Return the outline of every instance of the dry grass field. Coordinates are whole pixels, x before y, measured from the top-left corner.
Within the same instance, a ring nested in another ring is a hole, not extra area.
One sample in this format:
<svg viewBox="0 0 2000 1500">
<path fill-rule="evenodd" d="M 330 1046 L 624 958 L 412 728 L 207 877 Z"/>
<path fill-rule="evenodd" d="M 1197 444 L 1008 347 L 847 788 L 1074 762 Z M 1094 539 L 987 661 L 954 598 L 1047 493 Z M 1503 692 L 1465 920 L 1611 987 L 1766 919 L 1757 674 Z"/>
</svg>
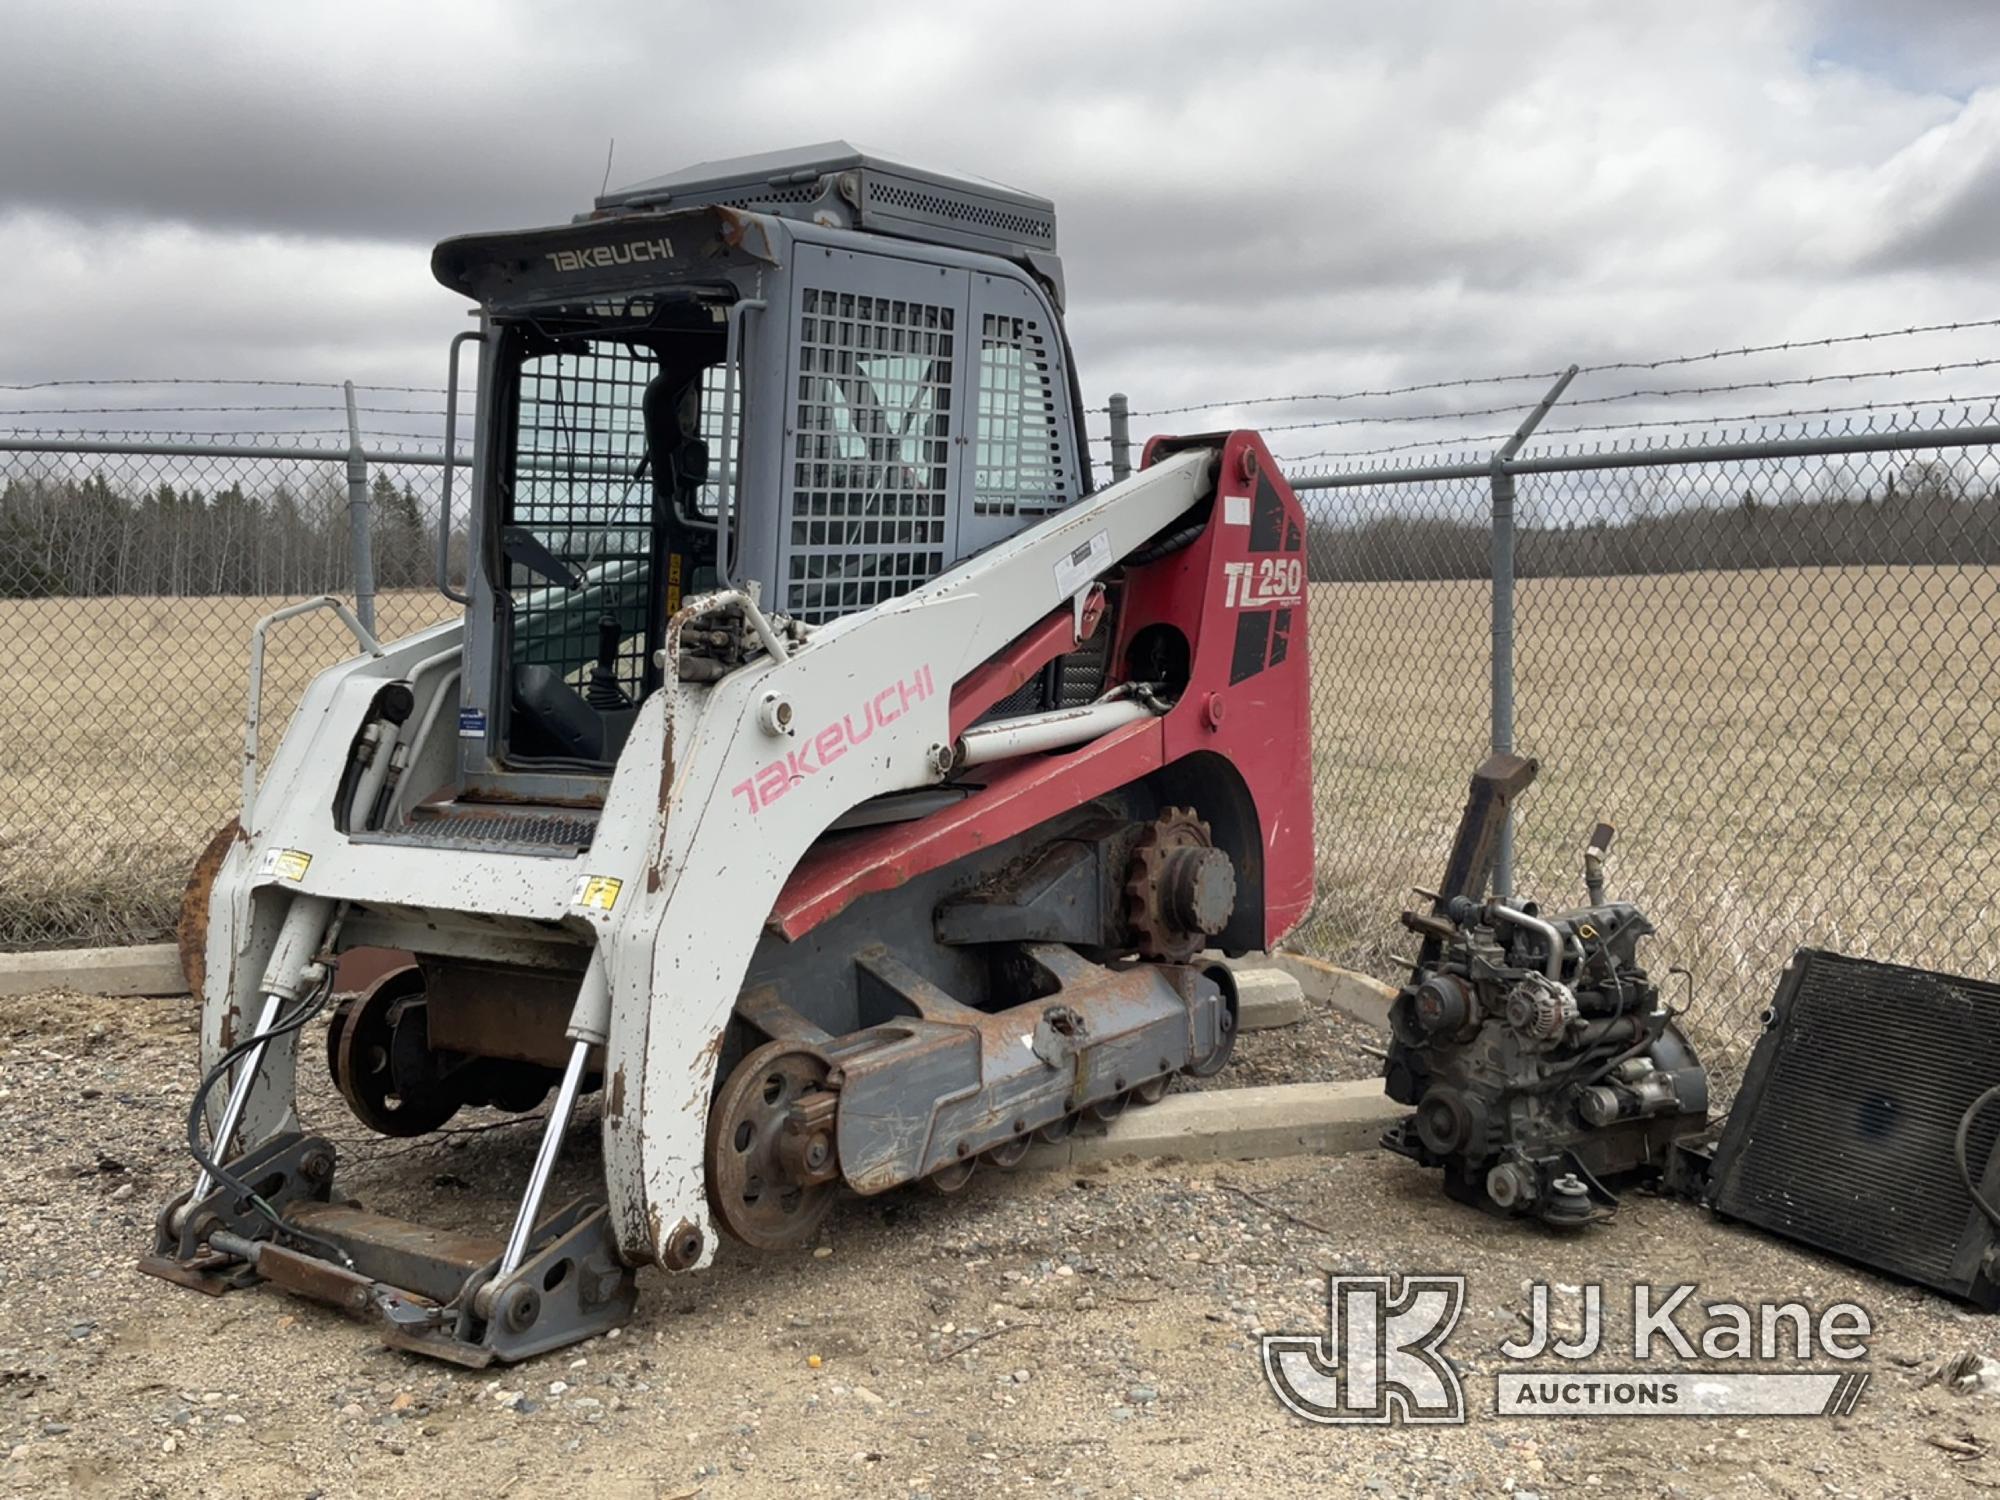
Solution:
<svg viewBox="0 0 2000 1500">
<path fill-rule="evenodd" d="M 1580 847 L 1598 817 L 1617 825 L 1609 894 L 1641 904 L 1660 929 L 1647 952 L 1655 973 L 1680 964 L 1693 974 L 1695 1029 L 1728 1081 L 1792 951 L 1810 945 L 1988 976 L 2000 971 L 2000 840 L 1993 835 L 2000 768 L 2000 573 L 1993 569 L 1884 567 L 1527 580 L 1517 596 L 1517 748 L 1540 759 L 1540 779 L 1519 806 L 1517 895 L 1552 907 L 1581 903 Z M 1386 972 L 1409 947 L 1394 920 L 1413 884 L 1434 885 L 1488 731 L 1489 620 L 1485 582 L 1318 585 L 1312 599 L 1321 903 L 1300 945 Z"/>
<path fill-rule="evenodd" d="M 158 940 L 172 927 L 187 866 L 212 832 L 238 810 L 250 633 L 256 619 L 289 600 L 245 597 L 111 597 L 0 602 L 0 897 L 0 950 L 72 941 L 106 943 Z M 268 757 L 306 684 L 317 671 L 353 651 L 352 639 L 329 611 L 275 626 L 267 648 L 262 743 Z M 378 597 L 378 624 L 384 637 L 401 635 L 448 617 L 454 607 L 432 592 L 408 591 Z"/>
<path fill-rule="evenodd" d="M 1652 967 L 1687 966 L 1710 1047 L 1739 1034 L 1767 1000 L 1788 955 L 1803 943 L 1991 975 L 2000 961 L 2000 883 L 1993 832 L 2000 713 L 2000 572 L 1971 568 L 1855 568 L 1526 581 L 1518 591 L 1519 747 L 1541 759 L 1541 781 L 1522 804 L 1518 893 L 1552 906 L 1582 899 L 1577 850 L 1596 817 L 1618 824 L 1611 893 L 1644 904 L 1660 927 Z M 0 694 L 7 734 L 0 762 L 0 947 L 158 938 L 170 923 L 184 866 L 211 830 L 235 811 L 249 626 L 273 599 L 117 599 L 0 602 Z M 1483 582 L 1315 585 L 1312 600 L 1321 904 L 1299 945 L 1380 970 L 1404 947 L 1395 919 L 1411 885 L 1434 882 L 1488 728 L 1488 618 Z M 344 634 L 329 615 L 280 626 L 268 663 L 269 745 L 313 670 L 343 653 Z M 416 591 L 381 599 L 384 633 L 401 633 L 445 616 L 444 600 Z"/>
</svg>

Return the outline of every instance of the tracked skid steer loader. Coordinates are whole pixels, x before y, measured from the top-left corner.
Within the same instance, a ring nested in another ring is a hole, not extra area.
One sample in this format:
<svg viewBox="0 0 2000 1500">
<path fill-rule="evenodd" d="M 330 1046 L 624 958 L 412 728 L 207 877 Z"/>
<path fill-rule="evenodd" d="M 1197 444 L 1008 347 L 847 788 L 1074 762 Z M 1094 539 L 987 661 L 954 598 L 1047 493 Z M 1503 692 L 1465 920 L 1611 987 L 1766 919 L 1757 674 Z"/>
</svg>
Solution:
<svg viewBox="0 0 2000 1500">
<path fill-rule="evenodd" d="M 638 1266 L 697 1272 L 727 1236 L 767 1252 L 808 1243 L 835 1195 L 966 1179 L 1228 1060 L 1237 1006 L 1230 972 L 1200 955 L 1269 947 L 1302 917 L 1312 895 L 1303 514 L 1256 435 L 1154 439 L 1129 479 L 1094 488 L 1066 335 L 1052 204 L 996 185 L 926 173 L 834 144 L 699 167 L 610 194 L 567 225 L 446 240 L 432 269 L 479 314 L 450 352 L 477 349 L 474 464 L 439 525 L 439 579 L 463 617 L 392 644 L 373 641 L 311 683 L 274 753 L 258 764 L 253 706 L 242 813 L 196 869 L 184 942 L 202 1001 L 203 1087 L 190 1112 L 193 1184 L 161 1209 L 146 1270 L 212 1293 L 266 1281 L 373 1321 L 391 1344 L 473 1366 L 525 1358 L 606 1330 L 631 1315 Z M 548 1113 L 512 1222 L 475 1237 L 366 1212 L 343 1195 L 335 1146 L 298 1116 L 294 1069 L 319 1065 L 321 1032 L 334 1084 L 367 1128 L 418 1136 L 468 1107 Z M 546 1204 L 554 1160 L 581 1097 L 596 1091 L 602 1124 L 602 1195 Z M 408 956 L 357 994 L 332 995 L 338 957 L 364 947 Z M 460 540 L 469 559 L 458 594 L 443 561 Z"/>
</svg>

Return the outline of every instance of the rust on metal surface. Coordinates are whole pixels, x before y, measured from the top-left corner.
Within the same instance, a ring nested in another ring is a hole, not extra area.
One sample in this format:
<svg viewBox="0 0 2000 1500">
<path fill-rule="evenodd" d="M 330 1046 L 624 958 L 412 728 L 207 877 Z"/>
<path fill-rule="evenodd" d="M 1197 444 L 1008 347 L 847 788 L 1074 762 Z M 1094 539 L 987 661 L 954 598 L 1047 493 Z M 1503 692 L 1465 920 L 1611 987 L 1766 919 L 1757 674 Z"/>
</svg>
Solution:
<svg viewBox="0 0 2000 1500">
<path fill-rule="evenodd" d="M 140 1257 L 136 1268 L 141 1272 L 214 1297 L 222 1296 L 238 1287 L 238 1280 L 226 1272 L 240 1265 L 232 1256 L 208 1255 L 184 1262 L 164 1253 L 153 1252 Z"/>
<path fill-rule="evenodd" d="M 505 1245 L 496 1238 L 437 1228 L 368 1212 L 354 1204 L 300 1204 L 286 1211 L 288 1221 L 340 1245 L 353 1260 L 356 1274 L 443 1304 L 456 1296 L 469 1275 L 498 1260 Z"/>
<path fill-rule="evenodd" d="M 753 1051 L 739 1063 L 717 1095 L 710 1115 L 705 1153 L 709 1199 L 721 1223 L 734 1237 L 755 1248 L 771 1250 L 797 1247 L 807 1241 L 833 1203 L 838 1177 L 806 1170 L 806 1155 L 790 1123 L 795 1110 L 804 1107 L 825 1152 L 835 1150 L 829 1109 L 820 1107 L 830 1070 L 826 1057 L 791 1042 L 773 1041 Z M 676 1249 L 672 1241 L 660 1246 L 663 1264 L 671 1266 Z"/>
<path fill-rule="evenodd" d="M 193 996 L 200 998 L 205 990 L 206 948 L 210 902 L 214 884 L 230 848 L 244 836 L 238 820 L 232 817 L 215 832 L 193 864 L 183 889 L 176 935 L 180 968 Z"/>
<path fill-rule="evenodd" d="M 1225 855 L 1214 847 L 1209 824 L 1197 817 L 1192 809 L 1169 807 L 1147 827 L 1134 846 L 1124 891 L 1126 919 L 1143 958 L 1185 964 L 1206 945 L 1210 935 L 1222 931 L 1235 904 L 1235 878 Z"/>
<path fill-rule="evenodd" d="M 1031 944 L 1022 951 L 1053 992 L 997 1011 L 978 1010 L 954 999 L 883 947 L 858 952 L 855 962 L 919 1013 L 916 1018 L 896 1020 L 840 1039 L 831 1056 L 844 1072 L 840 1105 L 857 1113 L 835 1117 L 843 1179 L 855 1191 L 870 1196 L 919 1178 L 945 1190 L 962 1183 L 966 1160 L 1029 1133 L 1048 1131 L 1076 1110 L 1115 1100 L 1131 1086 L 1151 1077 L 1109 1063 L 1130 1038 L 1170 1023 L 1182 1050 L 1187 1046 L 1185 1001 L 1172 991 L 1171 970 L 1146 964 L 1115 970 L 1091 962 L 1062 944 Z M 954 1074 L 959 1088 L 893 1140 L 884 1140 L 874 1118 L 894 1106 L 898 1077 Z"/>
<path fill-rule="evenodd" d="M 698 1260 L 706 1241 L 698 1227 L 690 1221 L 683 1219 L 677 1223 L 672 1232 L 659 1247 L 660 1263 L 668 1270 L 686 1270 L 692 1268 Z"/>
<path fill-rule="evenodd" d="M 447 1079 L 434 1076 L 428 1088 L 418 1088 L 416 1079 L 402 1074 L 392 1065 L 402 1028 L 428 1022 L 423 971 L 413 964 L 383 974 L 367 989 L 341 1004 L 328 1031 L 329 1062 L 334 1082 L 358 1120 L 380 1135 L 405 1138 L 425 1134 L 444 1124 L 465 1102 L 461 1092 Z"/>
<path fill-rule="evenodd" d="M 779 263 L 772 248 L 768 224 L 764 216 L 724 205 L 715 205 L 711 210 L 717 221 L 721 237 L 725 245 L 775 266 Z"/>
<path fill-rule="evenodd" d="M 257 1272 L 273 1284 L 287 1291 L 337 1308 L 354 1316 L 365 1317 L 371 1308 L 371 1287 L 369 1279 L 326 1260 L 267 1242 L 257 1248 Z"/>
<path fill-rule="evenodd" d="M 579 971 L 533 969 L 512 965 L 456 959 L 426 966 L 429 1041 L 432 1048 L 562 1068 L 571 1048 L 565 1033 L 581 980 Z"/>
<path fill-rule="evenodd" d="M 497 785 L 483 784 L 462 789 L 455 798 L 452 805 L 497 805 L 531 807 L 558 807 L 577 810 L 602 811 L 602 796 L 565 797 L 544 792 L 529 793 L 512 791 Z M 438 811 L 447 804 L 426 804 L 417 810 L 447 818 L 449 813 Z"/>
</svg>

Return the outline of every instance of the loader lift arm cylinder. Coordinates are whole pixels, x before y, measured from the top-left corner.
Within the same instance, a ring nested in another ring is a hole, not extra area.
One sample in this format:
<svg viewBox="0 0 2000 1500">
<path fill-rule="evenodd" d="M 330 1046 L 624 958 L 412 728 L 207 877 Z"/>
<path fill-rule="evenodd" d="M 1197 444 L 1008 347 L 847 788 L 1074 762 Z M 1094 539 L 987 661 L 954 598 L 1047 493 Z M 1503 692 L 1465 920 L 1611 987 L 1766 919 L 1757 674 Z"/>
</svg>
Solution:
<svg viewBox="0 0 2000 1500">
<path fill-rule="evenodd" d="M 611 1001 L 603 949 L 594 950 L 582 980 L 568 1032 L 573 1044 L 538 1151 L 495 1277 L 495 1282 L 505 1281 L 525 1260 L 546 1189 L 575 1105 L 591 1049 L 607 1040 Z"/>
<path fill-rule="evenodd" d="M 225 1161 L 285 1002 L 302 996 L 320 977 L 315 957 L 327 931 L 334 902 L 330 898 L 300 894 L 293 899 L 259 985 L 265 1001 L 253 1036 L 256 1043 L 245 1055 L 234 1078 L 224 1110 L 211 1137 L 210 1157 L 219 1162 Z M 213 1186 L 210 1172 L 204 1167 L 199 1171 L 189 1204 L 202 1200 Z"/>
</svg>

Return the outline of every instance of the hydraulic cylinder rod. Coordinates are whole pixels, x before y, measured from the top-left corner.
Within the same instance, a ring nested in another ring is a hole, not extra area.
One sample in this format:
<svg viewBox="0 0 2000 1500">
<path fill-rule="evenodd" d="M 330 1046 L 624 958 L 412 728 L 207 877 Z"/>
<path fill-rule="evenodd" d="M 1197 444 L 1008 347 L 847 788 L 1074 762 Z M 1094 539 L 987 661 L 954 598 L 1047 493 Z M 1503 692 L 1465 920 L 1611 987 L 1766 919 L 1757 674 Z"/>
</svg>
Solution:
<svg viewBox="0 0 2000 1500">
<path fill-rule="evenodd" d="M 315 957 L 326 934 L 333 903 L 329 898 L 302 894 L 294 898 L 259 984 L 264 1001 L 254 1033 L 255 1043 L 238 1063 L 224 1111 L 211 1136 L 210 1157 L 219 1163 L 228 1160 L 231 1146 L 268 1049 L 270 1034 L 286 1001 L 298 999 L 318 977 Z M 189 1204 L 202 1199 L 212 1187 L 212 1178 L 205 1168 L 199 1172 Z"/>
<path fill-rule="evenodd" d="M 1119 699 L 991 723 L 967 729 L 960 738 L 952 763 L 956 766 L 972 766 L 1041 751 L 1084 743 L 1131 723 L 1154 716 L 1155 710 L 1134 699 Z"/>
<path fill-rule="evenodd" d="M 503 1282 L 526 1258 L 543 1199 L 574 1107 L 590 1052 L 607 1038 L 610 1009 L 610 990 L 601 947 L 593 953 L 584 976 L 568 1030 L 573 1046 L 519 1208 L 494 1280 Z"/>
</svg>

